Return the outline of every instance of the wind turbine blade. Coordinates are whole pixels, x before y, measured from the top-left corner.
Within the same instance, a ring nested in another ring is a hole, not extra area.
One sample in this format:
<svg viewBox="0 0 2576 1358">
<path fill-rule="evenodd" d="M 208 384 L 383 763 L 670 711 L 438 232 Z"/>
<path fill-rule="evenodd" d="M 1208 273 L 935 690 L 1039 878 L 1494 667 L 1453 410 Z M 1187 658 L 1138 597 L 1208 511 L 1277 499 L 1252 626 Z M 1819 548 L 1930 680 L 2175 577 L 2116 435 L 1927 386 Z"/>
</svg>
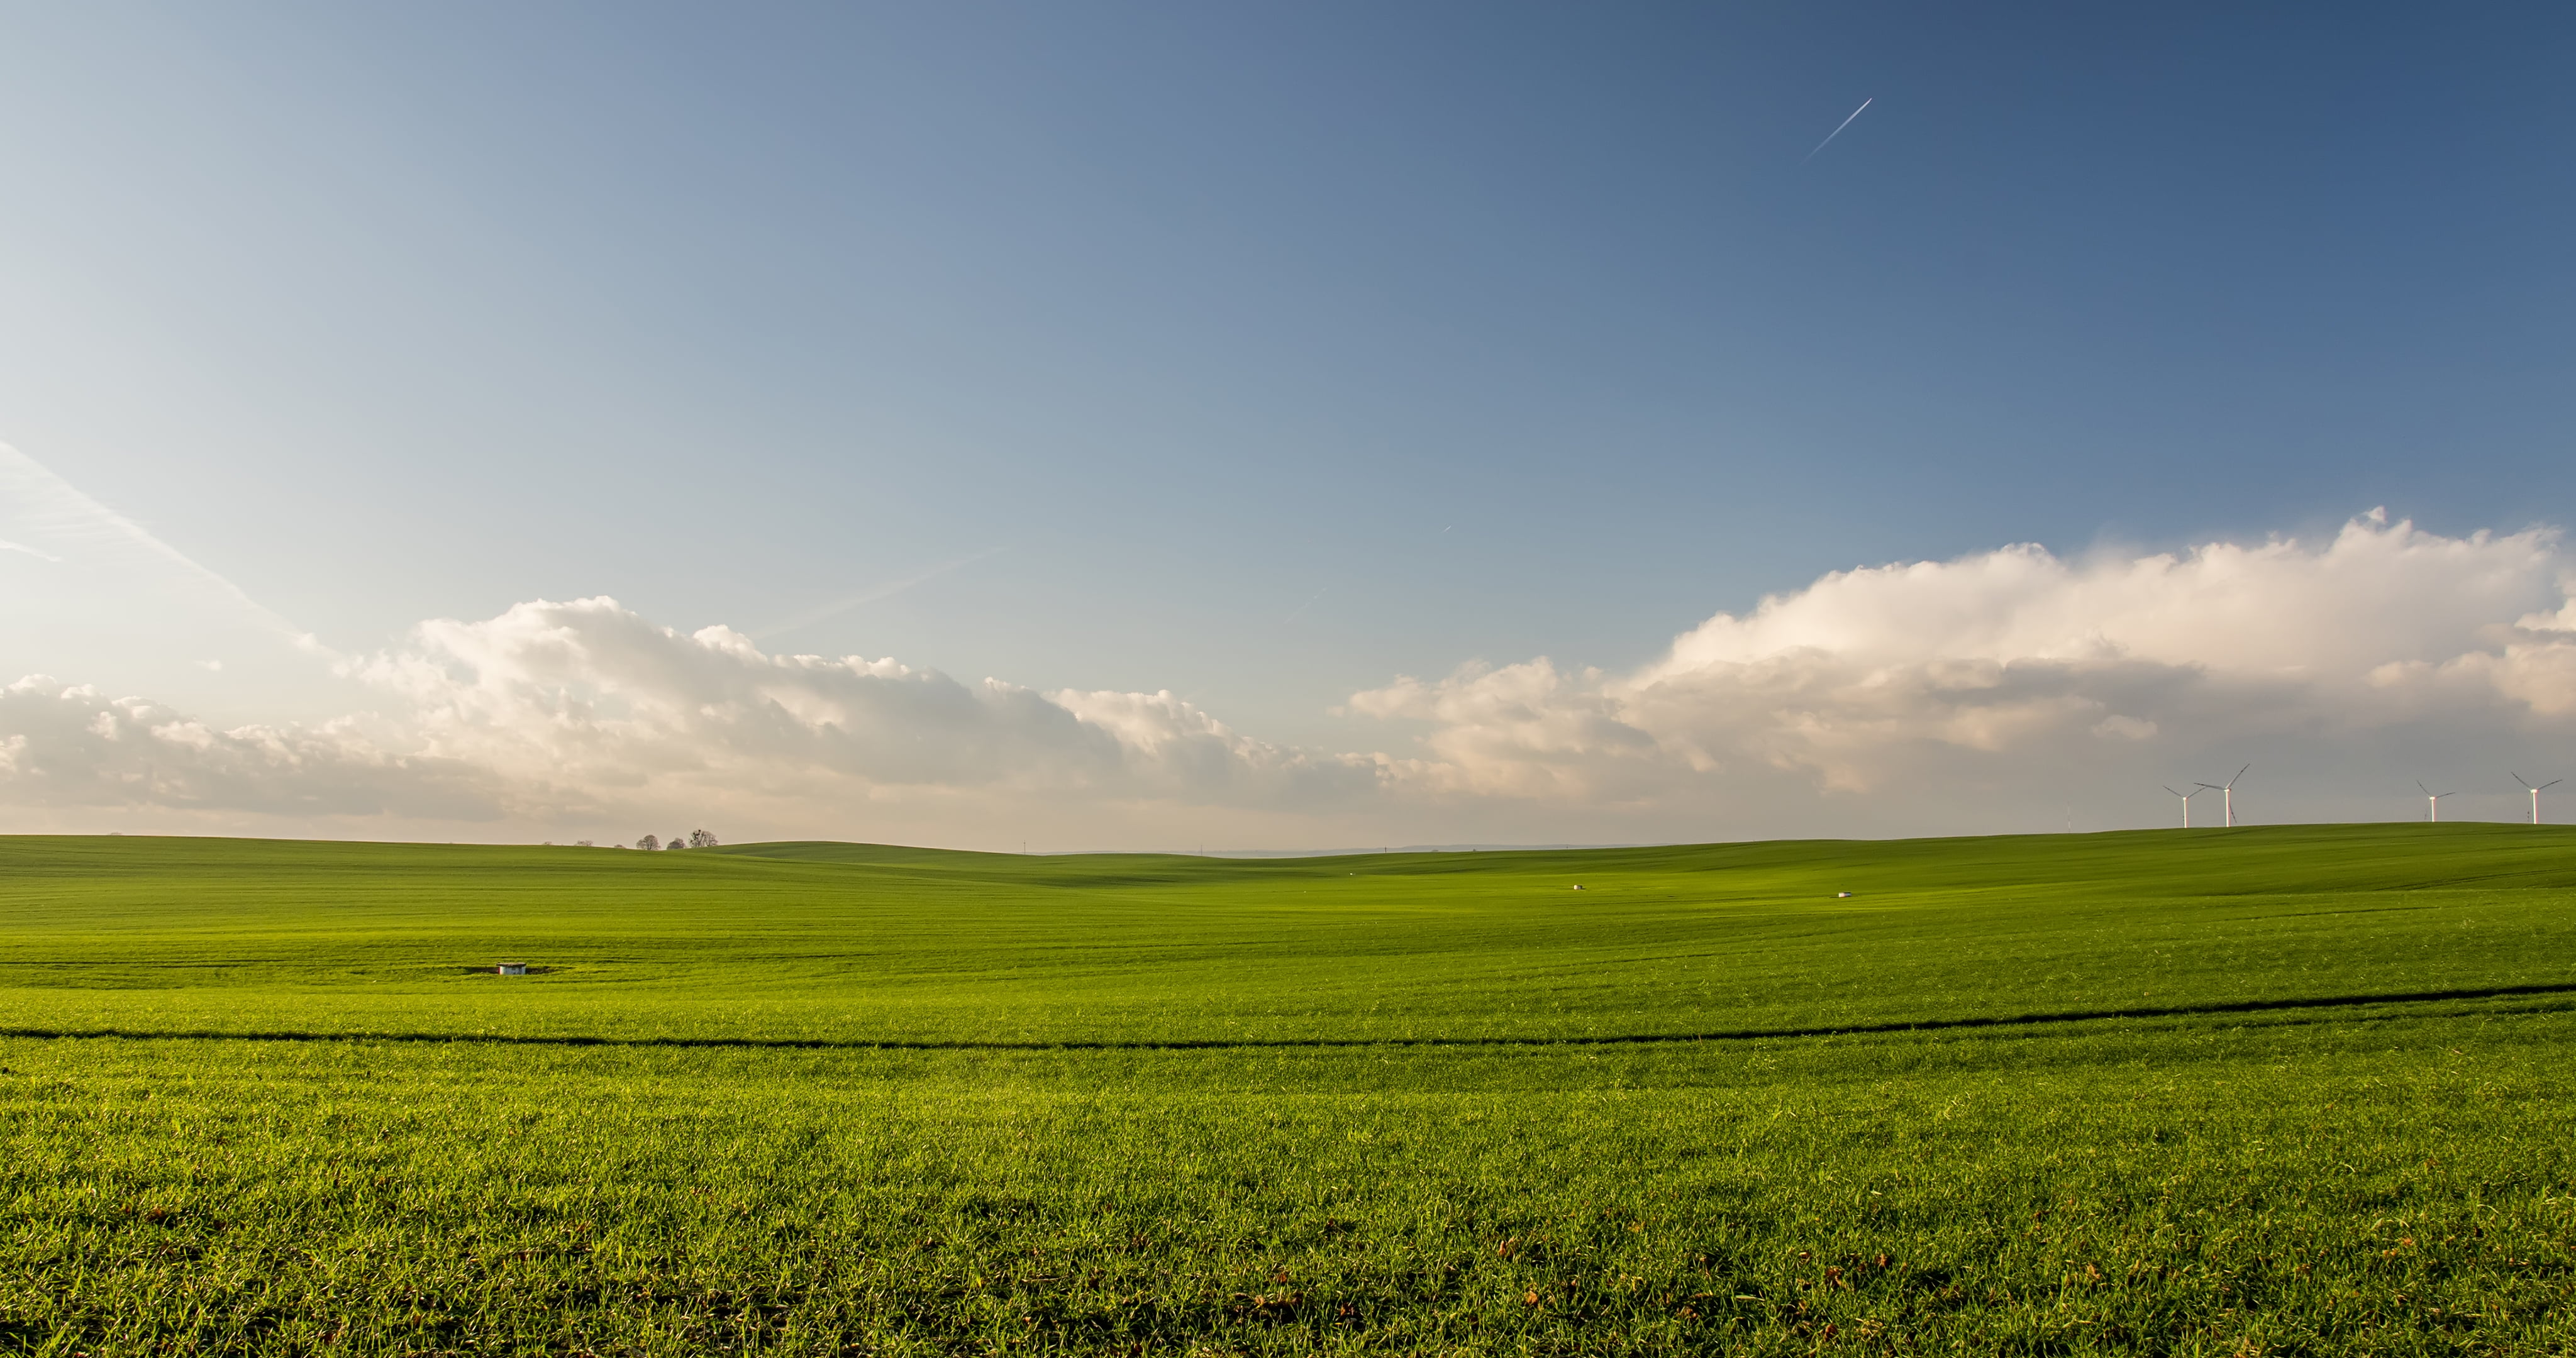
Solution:
<svg viewBox="0 0 2576 1358">
<path fill-rule="evenodd" d="M 2231 790 L 2234 782 L 2240 780 L 2244 773 L 2250 769 L 2250 762 L 2241 767 L 2237 774 L 2231 777 L 2224 788 Z"/>
<path fill-rule="evenodd" d="M 2420 780 L 2416 780 L 2415 784 L 2421 792 L 2428 796 L 2433 796 L 2429 788 L 2422 784 Z"/>
<path fill-rule="evenodd" d="M 2511 775 L 2518 784 L 2528 789 L 2534 787 L 2517 772 L 2511 772 Z"/>
<path fill-rule="evenodd" d="M 2545 790 L 2546 788 L 2555 786 L 2564 781 L 2563 777 L 2541 785 L 2537 790 Z"/>
</svg>

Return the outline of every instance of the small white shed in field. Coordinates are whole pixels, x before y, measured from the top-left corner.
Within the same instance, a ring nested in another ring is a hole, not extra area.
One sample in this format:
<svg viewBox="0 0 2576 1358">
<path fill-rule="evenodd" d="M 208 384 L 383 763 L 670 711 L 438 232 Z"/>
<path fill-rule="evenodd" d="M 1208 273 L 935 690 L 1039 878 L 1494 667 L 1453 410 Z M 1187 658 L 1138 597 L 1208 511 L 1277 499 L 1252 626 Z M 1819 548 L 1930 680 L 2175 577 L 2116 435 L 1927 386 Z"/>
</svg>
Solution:
<svg viewBox="0 0 2576 1358">
<path fill-rule="evenodd" d="M 501 962 L 495 968 L 496 974 L 504 976 L 525 976 L 528 971 L 528 964 L 524 962 Z"/>
</svg>

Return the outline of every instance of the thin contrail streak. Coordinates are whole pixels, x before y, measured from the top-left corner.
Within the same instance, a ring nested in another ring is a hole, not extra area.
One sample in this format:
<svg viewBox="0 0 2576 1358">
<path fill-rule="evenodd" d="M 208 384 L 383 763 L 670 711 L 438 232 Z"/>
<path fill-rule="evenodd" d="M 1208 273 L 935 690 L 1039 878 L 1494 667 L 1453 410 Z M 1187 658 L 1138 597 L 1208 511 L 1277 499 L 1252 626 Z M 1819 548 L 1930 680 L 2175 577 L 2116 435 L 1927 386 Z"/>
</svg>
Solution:
<svg viewBox="0 0 2576 1358">
<path fill-rule="evenodd" d="M 52 563 L 62 564 L 63 558 L 30 546 L 0 539 L 0 551 L 15 551 L 35 556 Z"/>
<path fill-rule="evenodd" d="M 42 464 L 13 447 L 0 442 L 0 506 L 11 510 L 16 519 L 39 531 L 38 541 L 56 545 L 69 544 L 78 558 L 134 553 L 176 568 L 180 577 L 198 582 L 266 628 L 284 636 L 292 646 L 314 655 L 332 655 L 316 638 L 255 601 L 230 580 L 179 551 L 138 524 L 81 491 Z M 33 546 L 10 541 L 0 546 L 61 563 L 62 557 Z"/>
<path fill-rule="evenodd" d="M 1008 548 L 995 548 L 984 552 L 939 564 L 766 627 L 751 634 L 756 639 L 764 640 L 813 625 L 856 607 L 894 596 L 941 575 L 1000 554 Z"/>
<path fill-rule="evenodd" d="M 1857 108 L 1801 161 L 1810 160 L 1855 120 L 1874 100 L 1874 96 L 1865 99 L 1862 105 Z"/>
</svg>

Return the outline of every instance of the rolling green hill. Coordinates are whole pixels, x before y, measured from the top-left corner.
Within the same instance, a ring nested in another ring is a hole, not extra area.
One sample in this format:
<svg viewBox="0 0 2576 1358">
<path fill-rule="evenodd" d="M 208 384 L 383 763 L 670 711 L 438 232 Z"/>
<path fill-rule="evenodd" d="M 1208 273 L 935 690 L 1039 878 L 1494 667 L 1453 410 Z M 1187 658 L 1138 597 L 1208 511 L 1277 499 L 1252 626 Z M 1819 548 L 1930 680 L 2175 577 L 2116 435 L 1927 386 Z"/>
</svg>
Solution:
<svg viewBox="0 0 2576 1358">
<path fill-rule="evenodd" d="M 1139 855 L 1030 857 L 805 842 L 672 852 L 140 838 L 0 838 L 1 1348 L 63 1352 L 350 1351 L 1408 1351 L 2557 1352 L 2576 1342 L 2567 1082 L 2576 1033 L 2576 831 L 2468 823 L 1245 860 Z"/>
</svg>

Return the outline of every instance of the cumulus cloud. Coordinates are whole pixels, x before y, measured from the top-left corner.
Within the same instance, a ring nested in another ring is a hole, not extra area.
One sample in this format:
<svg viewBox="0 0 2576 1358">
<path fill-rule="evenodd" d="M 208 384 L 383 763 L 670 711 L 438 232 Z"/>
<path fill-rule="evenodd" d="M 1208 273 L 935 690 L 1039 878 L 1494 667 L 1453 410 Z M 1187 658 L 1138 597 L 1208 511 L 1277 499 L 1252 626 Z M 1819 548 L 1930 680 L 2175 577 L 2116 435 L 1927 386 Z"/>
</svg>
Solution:
<svg viewBox="0 0 2576 1358">
<path fill-rule="evenodd" d="M 1043 692 L 990 679 L 971 683 L 888 659 L 767 654 L 743 634 L 718 626 L 683 635 L 604 598 L 523 603 L 490 620 L 424 622 L 397 647 L 340 665 L 387 701 L 383 709 L 314 725 L 216 730 L 160 705 L 34 677 L 0 692 L 0 795 L 20 803 L 532 823 L 659 814 L 662 807 L 712 808 L 757 816 L 782 806 L 912 794 L 1046 797 L 1296 811 L 1373 793 L 1381 775 L 1372 757 L 1312 755 L 1247 738 L 1171 693 Z"/>
<path fill-rule="evenodd" d="M 1721 613 L 1676 638 L 1664 657 L 1630 674 L 1561 669 L 1546 657 L 1499 667 L 1471 665 L 1435 682 L 1406 678 L 1350 699 L 1352 713 L 1427 723 L 1419 757 L 1389 762 L 1398 782 L 1433 793 L 1583 799 L 1651 797 L 1713 778 L 1779 778 L 1831 792 L 1872 793 L 1903 777 L 2047 761 L 2080 762 L 2163 737 L 2198 746 L 2286 734 L 2326 741 L 2428 721 L 2493 730 L 2560 729 L 2576 716 L 2576 568 L 2554 530 L 2447 538 L 2376 513 L 2353 520 L 2328 542 L 2213 543 L 2182 553 L 2062 558 L 2028 544 L 1965 557 L 1838 572 L 1740 614 Z"/>
<path fill-rule="evenodd" d="M 304 729 L 249 726 L 222 732 L 145 699 L 106 697 L 96 690 L 33 676 L 0 689 L 0 786 L 14 802 L 60 807 L 150 807 L 292 816 L 390 815 L 432 820 L 491 821 L 506 814 L 510 789 L 490 771 L 449 759 L 387 752 L 343 724 Z"/>
<path fill-rule="evenodd" d="M 1683 632 L 1655 662 L 1621 674 L 1537 658 L 1394 682 L 1350 697 L 1342 709 L 1379 753 L 1318 753 L 1259 741 L 1171 693 L 1031 689 L 878 659 L 771 653 L 729 627 L 677 632 L 605 598 L 521 604 L 487 620 L 424 622 L 391 649 L 338 662 L 374 706 L 326 721 L 216 729 L 160 704 L 38 678 L 0 689 L 0 801 L 43 808 L 118 808 L 529 826 L 641 824 L 700 809 L 737 834 L 804 832 L 1004 845 L 1048 815 L 1088 842 L 1157 842 L 1155 829 L 1223 813 L 1242 843 L 1386 842 L 1399 837 L 1594 839 L 1995 828 L 1993 788 L 2136 786 L 2164 813 L 2153 784 L 2293 750 L 2313 785 L 2392 775 L 2426 752 L 2500 758 L 2576 731 L 2576 562 L 2554 530 L 2448 538 L 2371 514 L 2322 542 L 2211 543 L 2182 553 L 2057 555 L 2034 546 L 1836 573 Z M 2312 797 L 2308 814 L 2350 814 Z"/>
<path fill-rule="evenodd" d="M 720 626 L 685 634 L 655 624 L 608 598 L 520 604 L 490 621 L 423 623 L 403 648 L 353 665 L 352 672 L 402 700 L 406 723 L 422 751 L 526 780 L 602 789 L 632 789 L 663 781 L 791 794 L 835 778 L 888 786 L 979 787 L 1249 804 L 1294 804 L 1375 787 L 1377 768 L 1370 758 L 1313 756 L 1248 739 L 1170 693 L 1042 692 L 991 679 L 970 683 L 888 659 L 767 654 L 742 633 Z"/>
</svg>

